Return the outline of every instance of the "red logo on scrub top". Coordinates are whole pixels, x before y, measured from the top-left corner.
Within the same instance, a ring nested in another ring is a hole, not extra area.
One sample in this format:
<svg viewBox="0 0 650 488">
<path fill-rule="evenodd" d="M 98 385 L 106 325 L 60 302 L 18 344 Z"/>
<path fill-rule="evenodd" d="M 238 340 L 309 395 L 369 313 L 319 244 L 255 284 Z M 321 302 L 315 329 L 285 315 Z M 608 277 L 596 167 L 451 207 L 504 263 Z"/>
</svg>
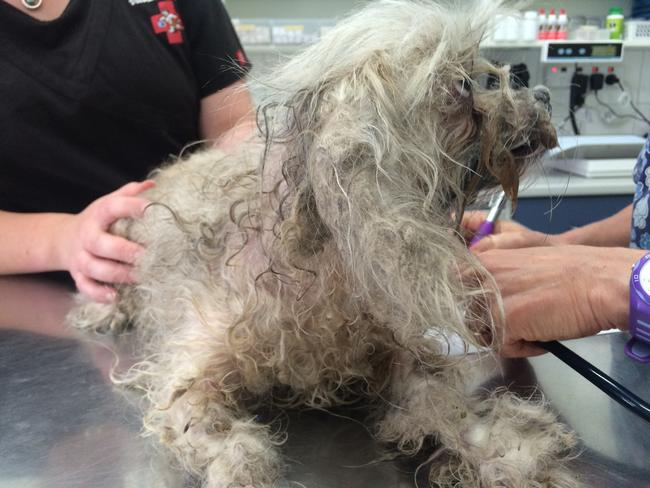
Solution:
<svg viewBox="0 0 650 488">
<path fill-rule="evenodd" d="M 182 20 L 176 11 L 173 1 L 161 1 L 157 3 L 161 13 L 151 17 L 151 20 L 155 34 L 166 33 L 168 42 L 171 44 L 178 44 L 183 42 L 183 37 L 182 32 L 184 28 L 183 25 Z"/>
</svg>

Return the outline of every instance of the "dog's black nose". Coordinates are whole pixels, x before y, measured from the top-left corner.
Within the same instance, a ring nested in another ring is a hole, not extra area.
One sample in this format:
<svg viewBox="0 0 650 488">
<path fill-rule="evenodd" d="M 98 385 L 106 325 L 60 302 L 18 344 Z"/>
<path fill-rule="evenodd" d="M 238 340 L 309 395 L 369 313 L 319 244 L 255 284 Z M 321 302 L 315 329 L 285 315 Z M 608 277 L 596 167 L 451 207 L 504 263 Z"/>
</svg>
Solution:
<svg viewBox="0 0 650 488">
<path fill-rule="evenodd" d="M 551 111 L 550 96 L 550 92 L 548 88 L 542 85 L 537 85 L 533 90 L 533 95 L 536 100 L 544 104 L 550 115 Z"/>
<path fill-rule="evenodd" d="M 549 104 L 550 102 L 550 92 L 548 88 L 542 85 L 538 85 L 533 88 L 533 94 L 535 99 L 541 101 L 542 103 Z"/>
</svg>

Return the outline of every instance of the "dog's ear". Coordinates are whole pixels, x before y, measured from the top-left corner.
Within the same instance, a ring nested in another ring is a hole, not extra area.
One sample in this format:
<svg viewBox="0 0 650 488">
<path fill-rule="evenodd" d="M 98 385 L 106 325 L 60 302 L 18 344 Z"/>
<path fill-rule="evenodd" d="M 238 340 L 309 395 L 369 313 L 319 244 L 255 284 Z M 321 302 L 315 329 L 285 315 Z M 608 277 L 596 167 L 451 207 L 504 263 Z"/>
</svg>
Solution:
<svg viewBox="0 0 650 488">
<path fill-rule="evenodd" d="M 310 257 L 322 251 L 325 243 L 331 238 L 331 233 L 319 215 L 313 190 L 310 184 L 300 189 L 299 189 L 294 201 L 290 218 L 283 222 L 281 229 L 282 240 L 292 255 L 303 257 Z"/>
<path fill-rule="evenodd" d="M 519 168 L 514 157 L 500 141 L 497 135 L 497 125 L 495 123 L 483 125 L 482 131 L 479 161 L 474 173 L 469 179 L 464 191 L 465 202 L 472 202 L 479 191 L 491 180 L 500 184 L 509 200 L 515 205 L 517 201 L 521 168 Z"/>
<path fill-rule="evenodd" d="M 485 139 L 482 142 L 481 153 L 480 174 L 486 174 L 486 171 L 499 182 L 509 200 L 514 204 L 517 200 L 518 194 L 520 174 L 520 170 L 513 155 L 501 144 L 496 144 L 494 140 L 492 141 Z"/>
</svg>

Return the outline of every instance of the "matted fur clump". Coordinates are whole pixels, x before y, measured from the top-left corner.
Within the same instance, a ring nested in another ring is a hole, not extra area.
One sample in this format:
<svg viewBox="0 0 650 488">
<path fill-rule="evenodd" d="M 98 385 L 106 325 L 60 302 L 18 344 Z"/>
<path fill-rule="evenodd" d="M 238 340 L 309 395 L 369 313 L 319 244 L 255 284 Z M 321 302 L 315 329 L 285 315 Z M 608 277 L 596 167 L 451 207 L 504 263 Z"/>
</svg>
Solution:
<svg viewBox="0 0 650 488">
<path fill-rule="evenodd" d="M 457 334 L 470 346 L 495 336 L 492 317 L 500 317 L 497 292 L 456 231 L 458 219 L 479 190 L 500 185 L 515 199 L 520 173 L 546 149 L 555 145 L 547 89 L 517 90 L 510 87 L 508 67 L 497 68 L 479 56 L 478 45 L 498 7 L 493 1 L 446 3 L 387 0 L 374 3 L 341 23 L 321 41 L 272 74 L 264 83 L 271 93 L 258 112 L 259 134 L 231 155 L 210 148 L 169 164 L 155 173 L 156 186 L 146 196 L 154 202 L 140 221 L 120 221 L 113 231 L 145 245 L 146 251 L 138 264 L 139 284 L 121 287 L 113 305 L 81 303 L 69 318 L 78 327 L 118 333 L 131 326 L 141 361 L 122 379 L 144 390 L 148 405 L 144 426 L 174 452 L 181 463 L 209 488 L 269 488 L 283 475 L 277 435 L 254 419 L 253 409 L 260 404 L 328 407 L 364 398 L 378 410 L 377 439 L 413 455 L 432 437 L 439 447 L 429 475 L 433 487 L 575 487 L 576 483 L 562 462 L 576 440 L 544 405 L 520 399 L 509 393 L 475 394 L 469 356 L 449 357 L 446 338 Z M 487 74 L 499 79 L 499 89 L 486 90 L 478 81 Z"/>
</svg>

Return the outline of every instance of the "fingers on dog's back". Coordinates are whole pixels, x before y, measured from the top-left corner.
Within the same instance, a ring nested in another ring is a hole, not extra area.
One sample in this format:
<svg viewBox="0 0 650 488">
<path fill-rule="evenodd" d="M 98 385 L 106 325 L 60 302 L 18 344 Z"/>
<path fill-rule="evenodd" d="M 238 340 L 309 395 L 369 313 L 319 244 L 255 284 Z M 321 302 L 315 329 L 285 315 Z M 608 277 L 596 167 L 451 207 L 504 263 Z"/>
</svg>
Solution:
<svg viewBox="0 0 650 488">
<path fill-rule="evenodd" d="M 108 229 L 112 223 L 121 218 L 139 218 L 143 215 L 146 208 L 150 203 L 148 200 L 138 197 L 132 196 L 124 196 L 116 194 L 111 194 L 104 198 L 97 209 L 97 216 L 100 226 L 104 229 Z"/>
</svg>

